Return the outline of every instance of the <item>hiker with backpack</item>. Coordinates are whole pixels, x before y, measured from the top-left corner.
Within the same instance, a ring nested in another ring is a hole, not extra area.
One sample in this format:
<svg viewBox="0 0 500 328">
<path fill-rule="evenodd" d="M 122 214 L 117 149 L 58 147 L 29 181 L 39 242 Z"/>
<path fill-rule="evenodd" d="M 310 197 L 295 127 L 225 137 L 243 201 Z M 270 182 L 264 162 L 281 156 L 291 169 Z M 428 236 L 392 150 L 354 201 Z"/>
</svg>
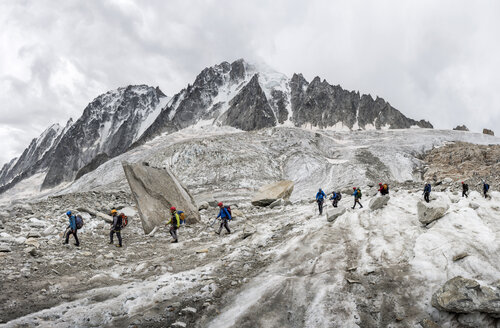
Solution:
<svg viewBox="0 0 500 328">
<path fill-rule="evenodd" d="M 110 236 L 110 240 L 109 244 L 113 244 L 113 236 L 115 233 L 117 237 L 120 244 L 115 246 L 118 247 L 122 247 L 121 228 L 122 230 L 123 220 L 123 216 L 118 214 L 116 209 L 111 209 L 111 214 L 113 218 L 113 223 L 111 227 Z"/>
<path fill-rule="evenodd" d="M 77 235 L 77 229 L 78 231 L 77 223 L 77 219 L 75 215 L 74 214 L 73 216 L 71 211 L 67 211 L 66 214 L 68 216 L 69 222 L 69 227 L 70 231 L 67 232 L 64 244 L 68 244 L 70 235 L 71 234 L 73 235 L 75 239 L 75 243 L 74 245 L 78 247 L 80 245 L 79 242 Z"/>
<path fill-rule="evenodd" d="M 354 187 L 353 188 L 354 191 L 352 195 L 354 196 L 354 204 L 352 208 L 353 209 L 355 209 L 356 204 L 359 204 L 361 209 L 362 207 L 363 209 L 362 203 L 361 205 L 360 200 L 362 197 L 362 193 L 359 187 L 358 188 Z"/>
<path fill-rule="evenodd" d="M 329 199 L 333 201 L 332 204 L 334 208 L 338 207 L 338 201 L 340 201 L 342 197 L 340 192 L 332 192 L 331 198 Z"/>
<path fill-rule="evenodd" d="M 233 219 L 232 218 L 230 211 L 230 207 L 225 207 L 222 202 L 219 202 L 218 205 L 220 210 L 218 215 L 217 218 L 221 218 L 221 223 L 219 228 L 220 229 L 216 232 L 219 236 L 221 232 L 223 227 L 226 229 L 228 234 L 232 233 L 231 232 L 228 226 L 228 221 Z"/>
<path fill-rule="evenodd" d="M 428 203 L 430 202 L 430 198 L 428 197 L 430 197 L 431 189 L 431 185 L 430 183 L 426 183 L 426 185 L 425 185 L 423 194 L 424 196 L 424 200 Z"/>
<path fill-rule="evenodd" d="M 489 184 L 487 184 L 484 180 L 483 182 L 483 193 L 485 198 L 488 198 L 487 192 L 488 192 L 490 187 Z"/>
<path fill-rule="evenodd" d="M 326 194 L 322 190 L 321 187 L 316 195 L 316 202 L 318 203 L 319 215 L 322 215 L 324 199 L 326 196 Z"/>
<path fill-rule="evenodd" d="M 468 184 L 467 184 L 463 182 L 462 183 L 462 197 L 464 197 L 464 195 L 467 199 L 468 197 L 468 193 L 469 189 Z"/>
<path fill-rule="evenodd" d="M 171 226 L 169 231 L 172 237 L 173 237 L 173 241 L 170 243 L 178 243 L 178 240 L 177 231 L 180 226 L 180 219 L 175 207 L 171 207 L 170 210 L 171 212 L 171 216 L 170 221 L 167 222 L 166 225 L 170 224 Z"/>
<path fill-rule="evenodd" d="M 383 184 L 381 183 L 379 183 L 379 188 L 378 190 L 382 196 L 389 194 L 389 187 L 387 183 Z"/>
</svg>

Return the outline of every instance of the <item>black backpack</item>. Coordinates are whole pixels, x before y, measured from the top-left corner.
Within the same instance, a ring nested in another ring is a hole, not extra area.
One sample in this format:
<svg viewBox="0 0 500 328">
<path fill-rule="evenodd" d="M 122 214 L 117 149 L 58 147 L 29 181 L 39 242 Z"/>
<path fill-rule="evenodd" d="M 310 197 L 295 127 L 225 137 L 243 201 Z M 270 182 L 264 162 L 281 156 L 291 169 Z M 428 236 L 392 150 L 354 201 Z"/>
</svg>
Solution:
<svg viewBox="0 0 500 328">
<path fill-rule="evenodd" d="M 81 229 L 83 227 L 84 223 L 82 216 L 79 214 L 77 214 L 75 220 L 77 229 Z"/>
<path fill-rule="evenodd" d="M 342 199 L 342 195 L 339 191 L 337 194 L 336 200 L 337 198 L 337 201 L 340 201 Z"/>
</svg>

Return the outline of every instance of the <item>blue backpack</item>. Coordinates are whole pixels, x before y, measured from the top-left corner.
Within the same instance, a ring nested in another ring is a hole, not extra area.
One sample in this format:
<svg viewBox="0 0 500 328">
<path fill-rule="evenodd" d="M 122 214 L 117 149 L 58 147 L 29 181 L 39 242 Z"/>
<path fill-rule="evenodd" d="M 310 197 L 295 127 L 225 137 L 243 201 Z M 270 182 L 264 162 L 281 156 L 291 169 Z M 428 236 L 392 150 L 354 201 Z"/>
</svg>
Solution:
<svg viewBox="0 0 500 328">
<path fill-rule="evenodd" d="M 485 184 L 485 190 L 488 191 L 489 189 L 489 184 Z"/>
</svg>

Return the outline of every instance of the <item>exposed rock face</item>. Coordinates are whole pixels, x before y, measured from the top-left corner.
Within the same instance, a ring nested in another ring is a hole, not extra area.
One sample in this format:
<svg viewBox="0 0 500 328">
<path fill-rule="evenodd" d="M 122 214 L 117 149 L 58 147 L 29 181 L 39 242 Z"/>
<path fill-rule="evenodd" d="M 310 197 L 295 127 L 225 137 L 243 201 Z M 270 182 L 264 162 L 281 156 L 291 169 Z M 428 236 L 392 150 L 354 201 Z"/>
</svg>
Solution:
<svg viewBox="0 0 500 328">
<path fill-rule="evenodd" d="M 141 86 L 130 86 L 106 93 L 98 97 L 86 107 L 83 114 L 64 135 L 54 151 L 48 172 L 43 183 L 42 188 L 52 187 L 62 182 L 74 179 L 79 169 L 87 166 L 87 171 L 98 166 L 90 164 L 97 159 L 98 164 L 102 164 L 102 159 L 114 157 L 126 151 L 142 132 L 141 125 L 147 120 L 150 115 L 154 115 L 155 109 L 160 103 L 160 98 L 164 97 L 160 90 L 142 84 Z"/>
<path fill-rule="evenodd" d="M 383 127 L 396 128 L 409 128 L 412 126 L 417 126 L 425 128 L 432 128 L 431 123 L 424 121 L 417 121 L 407 118 L 383 99 L 378 97 L 374 100 L 371 96 L 367 95 L 360 96 L 359 92 L 349 91 L 343 89 L 339 86 L 333 86 L 317 77 L 309 84 L 301 74 L 294 74 L 290 82 L 291 96 L 291 106 L 293 114 L 293 120 L 296 126 L 308 125 L 309 124 L 322 128 L 330 127 L 339 124 L 347 127 L 353 129 L 359 128 L 364 129 L 370 126 L 379 129 Z"/>
<path fill-rule="evenodd" d="M 292 193 L 294 186 L 294 182 L 289 180 L 283 180 L 263 186 L 255 195 L 252 200 L 252 205 L 257 206 L 267 206 L 271 204 L 278 199 L 288 199 Z"/>
<path fill-rule="evenodd" d="M 327 211 L 327 220 L 328 222 L 332 222 L 336 220 L 339 216 L 343 215 L 346 211 L 346 209 L 344 208 L 334 208 Z"/>
<path fill-rule="evenodd" d="M 256 73 L 252 78 L 248 84 L 229 102 L 230 106 L 226 114 L 227 115 L 224 121 L 224 124 L 238 128 L 247 131 L 270 127 L 276 125 L 276 119 L 264 92 L 260 86 L 258 80 L 258 76 Z"/>
<path fill-rule="evenodd" d="M 494 132 L 492 130 L 484 128 L 483 130 L 483 134 L 485 134 L 489 135 L 494 136 Z"/>
<path fill-rule="evenodd" d="M 37 138 L 33 139 L 29 146 L 18 159 L 16 158 L 12 160 L 0 170 L 0 193 L 9 188 L 21 180 L 29 177 L 38 172 L 47 168 L 53 157 L 53 153 L 63 136 L 72 125 L 74 122 L 70 119 L 67 123 L 66 127 L 61 127 L 57 124 L 53 125 L 46 130 Z"/>
<path fill-rule="evenodd" d="M 446 311 L 456 313 L 471 313 L 478 312 L 485 313 L 496 318 L 500 318 L 500 295 L 498 281 L 497 286 L 493 287 L 482 286 L 476 281 L 458 276 L 447 281 L 439 290 L 435 292 L 432 298 L 432 306 L 442 311 Z"/>
<path fill-rule="evenodd" d="M 155 168 L 141 164 L 132 164 L 122 163 L 124 171 L 135 201 L 137 205 L 145 234 L 149 234 L 155 227 L 166 223 L 170 217 L 170 207 L 175 206 L 176 208 L 185 212 L 187 223 L 194 223 L 200 221 L 200 216 L 193 198 L 189 192 L 173 174 L 167 169 L 161 169 Z"/>
<path fill-rule="evenodd" d="M 469 129 L 464 125 L 458 125 L 458 126 L 453 129 L 453 130 L 462 131 L 469 131 Z"/>
<path fill-rule="evenodd" d="M 370 200 L 369 206 L 371 210 L 376 210 L 380 209 L 386 205 L 390 199 L 390 196 L 388 195 L 383 195 L 385 196 L 375 197 Z"/>
<path fill-rule="evenodd" d="M 498 160 L 500 157 L 500 145 L 480 145 L 463 142 L 453 142 L 432 150 L 425 156 L 424 160 L 428 166 L 424 174 L 424 179 L 428 181 L 443 181 L 447 178 L 451 178 L 455 181 L 464 181 L 468 183 L 471 191 L 481 185 L 481 179 L 486 179 L 492 189 L 500 188 L 500 163 Z M 477 190 L 481 191 L 481 186 Z"/>
<path fill-rule="evenodd" d="M 437 199 L 428 203 L 426 203 L 421 201 L 417 203 L 417 208 L 419 221 L 423 224 L 428 224 L 434 221 L 443 217 L 449 208 L 449 204 L 445 203 L 442 199 Z"/>
</svg>

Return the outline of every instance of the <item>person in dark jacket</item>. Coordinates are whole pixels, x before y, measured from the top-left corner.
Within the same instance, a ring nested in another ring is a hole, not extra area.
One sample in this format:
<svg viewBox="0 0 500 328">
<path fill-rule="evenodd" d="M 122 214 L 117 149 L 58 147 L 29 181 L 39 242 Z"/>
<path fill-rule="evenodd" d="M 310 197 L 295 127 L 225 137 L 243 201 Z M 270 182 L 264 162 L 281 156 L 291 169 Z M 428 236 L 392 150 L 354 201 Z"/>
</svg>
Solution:
<svg viewBox="0 0 500 328">
<path fill-rule="evenodd" d="M 386 184 L 379 183 L 379 188 L 378 190 L 382 196 L 385 195 L 389 194 L 389 186 Z"/>
<path fill-rule="evenodd" d="M 353 209 L 355 209 L 356 204 L 359 204 L 361 209 L 362 207 L 363 209 L 362 203 L 361 205 L 360 201 L 362 194 L 360 189 L 355 187 L 353 187 L 354 192 L 353 193 L 352 195 L 354 196 L 354 204 L 352 208 Z"/>
<path fill-rule="evenodd" d="M 166 225 L 171 224 L 170 230 L 169 231 L 173 239 L 172 243 L 176 243 L 178 242 L 178 238 L 177 231 L 179 229 L 180 225 L 180 218 L 177 212 L 175 207 L 171 207 L 170 209 L 171 213 L 171 217 L 170 221 L 167 222 Z"/>
<path fill-rule="evenodd" d="M 429 183 L 427 183 L 424 188 L 424 193 L 423 191 L 424 199 L 428 204 L 430 202 L 430 198 L 428 197 L 430 197 L 431 189 L 431 184 Z"/>
<path fill-rule="evenodd" d="M 122 219 L 118 214 L 116 210 L 116 209 L 111 210 L 111 212 L 113 219 L 113 223 L 111 227 L 110 236 L 110 244 L 113 244 L 113 236 L 115 233 L 119 241 L 119 245 L 116 246 L 118 247 L 122 247 L 122 240 L 121 235 L 122 223 L 123 225 Z"/>
<path fill-rule="evenodd" d="M 321 187 L 316 195 L 316 200 L 318 204 L 319 214 L 322 215 L 324 199 L 325 199 L 326 195 L 322 190 Z"/>
<path fill-rule="evenodd" d="M 75 240 L 75 246 L 79 246 L 80 245 L 79 242 L 77 235 L 77 231 L 76 216 L 72 215 L 72 213 L 71 211 L 67 211 L 66 214 L 68 216 L 69 222 L 69 229 L 70 229 L 66 234 L 66 236 L 64 244 L 68 244 L 70 235 L 71 234 L 74 236 Z"/>
<path fill-rule="evenodd" d="M 468 193 L 469 189 L 468 184 L 467 184 L 463 182 L 462 183 L 462 197 L 464 197 L 464 195 L 467 199 L 468 197 Z"/>
<path fill-rule="evenodd" d="M 338 207 L 338 202 L 341 198 L 341 194 L 338 192 L 332 192 L 331 198 L 329 199 L 333 201 L 332 203 L 333 207 Z"/>
<path fill-rule="evenodd" d="M 222 202 L 219 202 L 218 205 L 220 210 L 218 215 L 217 218 L 221 218 L 221 223 L 219 229 L 216 233 L 220 235 L 221 232 L 223 227 L 227 230 L 227 233 L 230 234 L 231 232 L 228 226 L 228 220 L 231 220 L 232 218 L 228 210 L 224 207 Z"/>
<path fill-rule="evenodd" d="M 488 196 L 487 193 L 488 193 L 490 186 L 489 188 L 489 184 L 487 184 L 484 180 L 483 182 L 483 193 L 485 198 L 489 197 Z"/>
</svg>

